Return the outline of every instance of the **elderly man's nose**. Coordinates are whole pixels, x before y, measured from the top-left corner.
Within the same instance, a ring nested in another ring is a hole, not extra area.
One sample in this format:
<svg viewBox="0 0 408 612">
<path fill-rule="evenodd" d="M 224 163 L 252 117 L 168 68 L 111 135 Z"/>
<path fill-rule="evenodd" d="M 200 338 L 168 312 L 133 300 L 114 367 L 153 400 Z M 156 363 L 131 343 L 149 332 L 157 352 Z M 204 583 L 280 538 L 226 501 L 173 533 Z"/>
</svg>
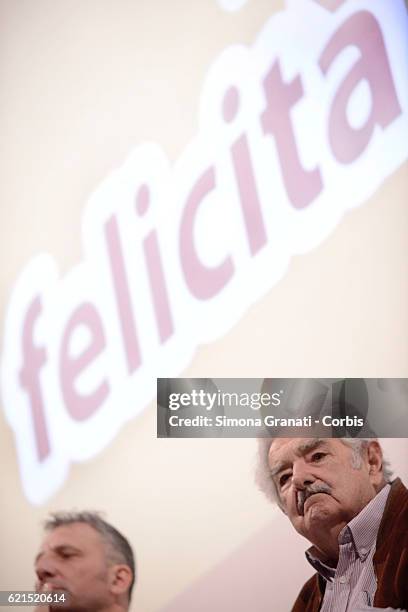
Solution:
<svg viewBox="0 0 408 612">
<path fill-rule="evenodd" d="M 292 481 L 294 485 L 297 489 L 303 489 L 308 486 L 312 484 L 315 480 L 314 476 L 310 472 L 308 465 L 305 462 L 301 461 L 299 463 L 295 463 L 293 467 L 293 472 Z"/>
</svg>

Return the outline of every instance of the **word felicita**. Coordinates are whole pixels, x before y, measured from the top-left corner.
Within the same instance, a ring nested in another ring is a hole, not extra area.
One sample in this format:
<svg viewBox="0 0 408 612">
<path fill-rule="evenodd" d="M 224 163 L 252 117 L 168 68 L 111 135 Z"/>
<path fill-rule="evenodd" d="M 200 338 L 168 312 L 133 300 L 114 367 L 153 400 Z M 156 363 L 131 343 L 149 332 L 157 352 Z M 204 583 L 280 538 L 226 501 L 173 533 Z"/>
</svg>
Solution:
<svg viewBox="0 0 408 612">
<path fill-rule="evenodd" d="M 147 143 L 136 148 L 122 166 L 102 182 L 88 200 L 83 217 L 84 259 L 61 279 L 54 259 L 46 253 L 30 261 L 15 284 L 7 312 L 1 374 L 4 409 L 15 436 L 24 492 L 32 503 L 43 503 L 65 481 L 70 462 L 84 460 L 98 453 L 117 433 L 123 423 L 139 414 L 155 395 L 156 377 L 176 377 L 188 364 L 198 344 L 211 341 L 231 328 L 254 302 L 264 295 L 284 274 L 291 256 L 314 248 L 335 228 L 345 211 L 362 204 L 407 157 L 407 65 L 406 12 L 403 0 L 356 0 L 331 13 L 306 0 L 299 0 L 268 20 L 250 48 L 239 45 L 226 48 L 210 67 L 201 95 L 198 133 L 173 167 L 157 144 Z"/>
</svg>

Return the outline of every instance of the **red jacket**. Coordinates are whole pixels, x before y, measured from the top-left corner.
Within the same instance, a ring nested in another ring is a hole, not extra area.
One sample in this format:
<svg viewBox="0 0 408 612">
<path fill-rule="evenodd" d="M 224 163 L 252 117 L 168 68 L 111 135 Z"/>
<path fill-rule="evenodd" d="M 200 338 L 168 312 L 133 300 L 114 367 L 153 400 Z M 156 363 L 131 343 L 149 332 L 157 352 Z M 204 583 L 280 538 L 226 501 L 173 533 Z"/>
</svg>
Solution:
<svg viewBox="0 0 408 612">
<path fill-rule="evenodd" d="M 378 532 L 376 550 L 373 560 L 377 582 L 377 588 L 374 600 L 374 606 L 381 608 L 390 607 L 408 610 L 408 491 L 398 477 L 392 484 Z M 320 587 L 317 572 L 304 585 L 293 607 L 291 612 L 317 612 L 320 608 L 324 593 Z"/>
</svg>

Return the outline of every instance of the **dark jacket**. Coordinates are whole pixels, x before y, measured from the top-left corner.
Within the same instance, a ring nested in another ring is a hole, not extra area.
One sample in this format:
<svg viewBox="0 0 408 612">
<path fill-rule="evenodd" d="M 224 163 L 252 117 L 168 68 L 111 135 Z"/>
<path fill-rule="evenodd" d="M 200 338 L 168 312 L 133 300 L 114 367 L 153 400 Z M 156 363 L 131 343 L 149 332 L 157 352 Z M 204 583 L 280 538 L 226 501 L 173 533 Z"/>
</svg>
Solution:
<svg viewBox="0 0 408 612">
<path fill-rule="evenodd" d="M 373 560 L 377 582 L 377 588 L 374 600 L 374 605 L 380 608 L 391 607 L 396 609 L 400 608 L 408 610 L 408 491 L 398 477 L 392 484 L 378 532 L 376 550 Z M 322 602 L 324 593 L 322 589 L 322 582 L 317 573 L 304 584 L 291 612 L 317 612 Z"/>
</svg>

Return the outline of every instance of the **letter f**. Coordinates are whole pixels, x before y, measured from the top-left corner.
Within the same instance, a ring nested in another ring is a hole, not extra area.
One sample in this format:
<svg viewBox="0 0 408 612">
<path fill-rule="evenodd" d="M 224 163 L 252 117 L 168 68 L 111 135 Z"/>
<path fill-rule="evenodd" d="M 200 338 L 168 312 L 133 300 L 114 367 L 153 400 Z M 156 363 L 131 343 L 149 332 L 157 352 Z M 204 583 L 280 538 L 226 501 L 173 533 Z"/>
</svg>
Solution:
<svg viewBox="0 0 408 612">
<path fill-rule="evenodd" d="M 33 342 L 33 329 L 36 321 L 41 313 L 42 307 L 40 296 L 37 296 L 32 302 L 26 314 L 23 330 L 22 344 L 23 350 L 23 364 L 20 373 L 20 383 L 26 390 L 29 396 L 33 418 L 34 430 L 37 448 L 38 457 L 40 461 L 44 460 L 50 451 L 50 447 L 45 419 L 43 400 L 39 377 L 39 371 L 46 361 L 46 352 L 44 347 L 35 346 Z"/>
</svg>

